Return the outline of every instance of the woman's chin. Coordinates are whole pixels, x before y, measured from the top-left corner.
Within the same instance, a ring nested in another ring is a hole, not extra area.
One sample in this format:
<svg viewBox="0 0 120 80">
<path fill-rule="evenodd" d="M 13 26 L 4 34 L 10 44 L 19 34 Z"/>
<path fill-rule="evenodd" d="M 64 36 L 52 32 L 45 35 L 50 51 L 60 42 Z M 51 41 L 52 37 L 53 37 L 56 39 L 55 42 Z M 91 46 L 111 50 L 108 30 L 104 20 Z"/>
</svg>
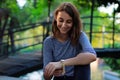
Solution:
<svg viewBox="0 0 120 80">
<path fill-rule="evenodd" d="M 67 31 L 60 31 L 61 34 L 67 34 Z"/>
</svg>

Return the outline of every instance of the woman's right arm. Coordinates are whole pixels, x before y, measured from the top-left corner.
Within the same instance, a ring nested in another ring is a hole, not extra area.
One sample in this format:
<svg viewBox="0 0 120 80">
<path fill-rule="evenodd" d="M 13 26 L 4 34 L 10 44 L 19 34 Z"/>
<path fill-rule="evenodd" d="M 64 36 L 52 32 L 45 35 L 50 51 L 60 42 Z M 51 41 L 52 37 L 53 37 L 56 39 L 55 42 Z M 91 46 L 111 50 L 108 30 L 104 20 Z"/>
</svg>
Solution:
<svg viewBox="0 0 120 80">
<path fill-rule="evenodd" d="M 44 64 L 43 68 L 44 74 L 43 73 L 45 80 L 51 80 L 52 76 L 48 76 L 47 70 L 46 72 L 45 69 L 48 63 L 53 61 L 52 47 L 51 41 L 49 37 L 48 37 L 44 40 L 43 45 L 43 66 Z"/>
</svg>

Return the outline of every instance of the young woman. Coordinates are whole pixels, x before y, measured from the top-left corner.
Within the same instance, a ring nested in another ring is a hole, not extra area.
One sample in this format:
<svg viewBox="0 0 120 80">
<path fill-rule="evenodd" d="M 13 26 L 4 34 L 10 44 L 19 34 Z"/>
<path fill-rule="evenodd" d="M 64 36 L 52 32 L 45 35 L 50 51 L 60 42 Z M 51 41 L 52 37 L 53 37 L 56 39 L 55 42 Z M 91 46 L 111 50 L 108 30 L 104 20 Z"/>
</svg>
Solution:
<svg viewBox="0 0 120 80">
<path fill-rule="evenodd" d="M 74 5 L 68 2 L 64 2 L 66 3 L 63 3 L 55 10 L 53 22 L 52 24 L 52 28 L 53 36 L 51 36 L 47 37 L 44 41 L 43 53 L 44 69 L 44 76 L 45 80 L 51 80 L 53 77 L 53 80 L 90 80 L 90 63 L 96 60 L 96 53 L 92 47 L 88 39 L 86 34 L 81 30 L 82 26 L 79 13 Z"/>
</svg>

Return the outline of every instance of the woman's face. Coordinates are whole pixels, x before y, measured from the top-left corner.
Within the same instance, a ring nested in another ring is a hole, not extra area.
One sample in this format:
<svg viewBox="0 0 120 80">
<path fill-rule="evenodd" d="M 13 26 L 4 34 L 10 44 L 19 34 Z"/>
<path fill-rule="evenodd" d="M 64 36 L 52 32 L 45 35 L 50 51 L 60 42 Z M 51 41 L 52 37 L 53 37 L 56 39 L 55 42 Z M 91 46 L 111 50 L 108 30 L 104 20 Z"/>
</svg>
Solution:
<svg viewBox="0 0 120 80">
<path fill-rule="evenodd" d="M 68 34 L 68 33 L 71 29 L 73 25 L 72 17 L 70 17 L 65 11 L 61 11 L 59 12 L 58 13 L 56 18 L 57 24 L 57 26 L 61 34 Z"/>
</svg>

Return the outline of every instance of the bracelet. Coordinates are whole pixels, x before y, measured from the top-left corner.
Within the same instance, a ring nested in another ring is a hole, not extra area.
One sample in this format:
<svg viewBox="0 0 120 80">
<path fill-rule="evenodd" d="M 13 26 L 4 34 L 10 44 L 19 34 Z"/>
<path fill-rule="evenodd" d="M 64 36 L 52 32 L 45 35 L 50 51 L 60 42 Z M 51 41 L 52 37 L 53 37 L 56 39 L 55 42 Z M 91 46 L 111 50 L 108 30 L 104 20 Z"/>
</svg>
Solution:
<svg viewBox="0 0 120 80">
<path fill-rule="evenodd" d="M 65 66 L 64 61 L 66 60 L 64 60 L 59 61 L 61 62 L 63 71 L 62 74 L 63 76 L 65 73 Z"/>
</svg>

